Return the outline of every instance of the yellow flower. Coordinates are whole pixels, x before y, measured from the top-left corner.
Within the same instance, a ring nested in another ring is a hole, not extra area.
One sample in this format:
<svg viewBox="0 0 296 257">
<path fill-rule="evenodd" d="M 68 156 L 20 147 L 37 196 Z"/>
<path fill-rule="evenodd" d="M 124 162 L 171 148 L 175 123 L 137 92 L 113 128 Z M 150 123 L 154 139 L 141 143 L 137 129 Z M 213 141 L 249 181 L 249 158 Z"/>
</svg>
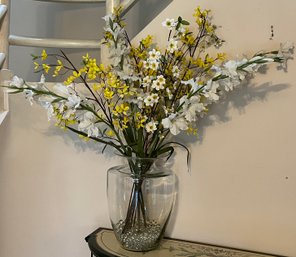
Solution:
<svg viewBox="0 0 296 257">
<path fill-rule="evenodd" d="M 129 118 L 126 116 L 124 116 L 122 122 L 122 129 L 128 128 L 127 123 L 129 122 Z"/>
<path fill-rule="evenodd" d="M 42 60 L 46 60 L 48 56 L 45 49 L 43 49 L 41 55 Z"/>
<path fill-rule="evenodd" d="M 152 43 L 152 36 L 150 35 L 149 34 L 146 38 L 142 39 L 141 44 L 146 48 L 148 48 Z"/>
<path fill-rule="evenodd" d="M 119 97 L 124 98 L 124 96 L 129 94 L 128 90 L 129 88 L 125 83 L 122 89 L 118 89 L 117 92 L 119 95 Z"/>
<path fill-rule="evenodd" d="M 206 21 L 205 28 L 208 33 L 209 33 L 213 32 L 215 29 L 215 27 L 211 24 L 210 24 L 207 22 Z"/>
<path fill-rule="evenodd" d="M 89 55 L 87 52 L 86 55 L 82 57 L 84 62 L 87 63 L 88 63 L 89 59 Z"/>
<path fill-rule="evenodd" d="M 55 67 L 55 69 L 53 77 L 54 77 L 58 76 L 60 71 L 63 67 L 63 65 L 61 61 L 59 60 L 57 60 L 58 65 Z"/>
<path fill-rule="evenodd" d="M 34 61 L 35 68 L 34 66 L 34 70 L 37 70 L 39 67 L 39 63 L 35 62 Z"/>
<path fill-rule="evenodd" d="M 65 80 L 67 81 L 64 81 L 65 86 L 66 85 L 70 85 L 72 83 L 74 83 L 72 82 L 76 79 L 74 78 L 76 77 L 70 76 Z"/>
<path fill-rule="evenodd" d="M 108 88 L 107 87 L 104 91 L 104 96 L 107 100 L 111 100 L 113 98 L 114 92 Z"/>
<path fill-rule="evenodd" d="M 129 106 L 128 103 L 124 103 L 119 105 L 118 104 L 115 108 L 115 110 L 113 110 L 113 113 L 116 115 L 120 114 L 124 113 L 122 114 L 127 115 L 127 111 L 129 110 Z"/>
<path fill-rule="evenodd" d="M 226 59 L 226 53 L 218 53 L 217 55 L 217 59 L 223 61 Z"/>
<path fill-rule="evenodd" d="M 47 73 L 48 73 L 50 69 L 50 66 L 46 64 L 42 64 L 42 67 L 46 74 Z"/>
<path fill-rule="evenodd" d="M 206 10 L 202 11 L 199 6 L 195 9 L 195 11 L 193 15 L 196 19 L 196 23 L 200 26 L 201 26 L 203 22 L 205 17 L 209 14 L 210 10 Z"/>
<path fill-rule="evenodd" d="M 79 72 L 73 71 L 73 77 L 76 79 L 80 77 L 81 75 L 81 73 Z"/>
<path fill-rule="evenodd" d="M 100 84 L 94 83 L 96 84 L 92 84 L 94 85 L 92 86 L 94 91 L 98 91 L 103 88 L 104 84 L 102 83 L 98 83 Z"/>
<path fill-rule="evenodd" d="M 147 118 L 146 116 L 141 116 L 143 115 L 139 112 L 137 112 L 135 116 L 136 122 L 136 127 L 137 129 L 142 128 L 144 128 L 144 123 L 146 122 Z"/>
<path fill-rule="evenodd" d="M 197 128 L 189 127 L 187 130 L 187 134 L 197 135 L 198 128 L 197 130 Z"/>
<path fill-rule="evenodd" d="M 110 130 L 108 130 L 106 134 L 107 136 L 112 137 L 115 135 L 114 131 Z"/>
</svg>

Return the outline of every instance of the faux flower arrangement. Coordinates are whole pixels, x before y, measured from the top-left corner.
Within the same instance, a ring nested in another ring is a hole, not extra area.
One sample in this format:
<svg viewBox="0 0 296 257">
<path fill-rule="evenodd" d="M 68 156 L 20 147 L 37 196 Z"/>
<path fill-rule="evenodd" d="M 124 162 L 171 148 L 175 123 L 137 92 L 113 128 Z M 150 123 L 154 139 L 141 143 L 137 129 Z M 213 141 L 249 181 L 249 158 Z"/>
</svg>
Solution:
<svg viewBox="0 0 296 257">
<path fill-rule="evenodd" d="M 171 209 L 163 210 L 164 202 L 155 208 L 161 212 L 156 217 L 165 216 L 161 222 L 150 220 L 150 212 L 146 203 L 151 201 L 147 200 L 145 181 L 149 179 L 148 172 L 153 164 L 153 159 L 163 155 L 170 157 L 174 151 L 174 145 L 179 145 L 185 148 L 190 156 L 188 147 L 170 138 L 184 131 L 191 134 L 197 134 L 197 123 L 208 111 L 210 105 L 218 101 L 226 93 L 236 88 L 242 81 L 251 76 L 261 67 L 267 64 L 277 63 L 285 69 L 288 60 L 292 55 L 294 46 L 290 43 L 281 44 L 279 50 L 258 53 L 248 59 L 236 60 L 227 60 L 225 53 L 217 52 L 214 56 L 206 52 L 218 48 L 224 43 L 216 34 L 217 27 L 211 22 L 211 14 L 209 10 L 202 10 L 198 7 L 194 12 L 196 28 L 191 30 L 189 22 L 180 17 L 176 19 L 167 19 L 161 24 L 168 33 L 167 46 L 163 49 L 153 41 L 153 37 L 149 35 L 133 46 L 125 30 L 120 7 L 111 14 L 104 17 L 106 24 L 103 43 L 109 48 L 110 65 L 98 64 L 96 60 L 87 54 L 83 57 L 81 68 L 76 67 L 62 50 L 60 54 L 47 54 L 44 49 L 40 56 L 33 56 L 36 72 L 50 73 L 54 76 L 66 75 L 65 83 L 56 83 L 51 90 L 46 86 L 44 74 L 40 82 L 29 84 L 15 76 L 8 86 L 11 93 L 23 93 L 31 103 L 36 102 L 47 110 L 48 120 L 55 116 L 56 124 L 75 133 L 87 140 L 91 139 L 104 145 L 103 152 L 107 146 L 113 148 L 120 154 L 127 157 L 132 180 L 128 197 L 124 197 L 126 214 L 121 220 L 111 220 L 116 236 L 125 248 L 138 251 L 151 249 L 157 245 L 164 231 Z M 172 207 L 174 196 L 163 193 L 164 201 Z M 116 199 L 115 209 L 121 209 L 117 205 L 119 199 Z M 159 185 L 166 187 L 163 180 Z M 148 181 L 148 191 L 151 186 Z M 54 59 L 54 63 L 47 62 Z M 154 197 L 152 202 L 157 202 Z"/>
<path fill-rule="evenodd" d="M 293 46 L 287 43 L 281 45 L 280 49 L 275 51 L 257 53 L 249 59 L 235 60 L 226 60 L 226 54 L 218 52 L 214 57 L 210 55 L 205 51 L 212 46 L 217 48 L 224 43 L 216 34 L 216 26 L 212 24 L 210 10 L 202 10 L 198 7 L 193 14 L 196 22 L 196 28 L 193 32 L 189 26 L 189 22 L 180 17 L 176 19 L 166 19 L 162 24 L 164 30 L 168 31 L 167 45 L 165 49 L 159 48 L 150 35 L 141 40 L 137 46 L 133 46 L 124 28 L 124 24 L 120 14 L 121 8 L 114 9 L 114 13 L 103 17 L 106 22 L 105 35 L 103 42 L 109 48 L 111 65 L 98 64 L 95 58 L 91 58 L 87 53 L 83 58 L 82 66 L 78 68 L 73 65 L 71 61 L 63 51 L 59 54 L 48 54 L 43 50 L 41 56 L 33 56 L 36 71 L 40 71 L 46 74 L 53 70 L 53 76 L 64 74 L 69 75 L 64 83 L 57 83 L 52 90 L 45 86 L 44 75 L 39 83 L 29 85 L 15 76 L 8 86 L 15 93 L 25 93 L 27 99 L 31 102 L 35 101 L 46 109 L 49 119 L 55 117 L 59 126 L 70 130 L 85 138 L 94 140 L 107 146 L 113 147 L 121 154 L 127 156 L 150 157 L 156 157 L 166 152 L 173 153 L 173 141 L 168 141 L 169 135 L 176 135 L 183 131 L 193 134 L 197 134 L 197 121 L 206 114 L 210 105 L 220 99 L 222 95 L 232 90 L 249 76 L 254 74 L 261 66 L 275 62 L 285 67 L 287 59 L 291 57 Z M 45 63 L 49 56 L 55 59 L 56 63 Z M 41 59 L 41 63 L 36 61 Z"/>
</svg>

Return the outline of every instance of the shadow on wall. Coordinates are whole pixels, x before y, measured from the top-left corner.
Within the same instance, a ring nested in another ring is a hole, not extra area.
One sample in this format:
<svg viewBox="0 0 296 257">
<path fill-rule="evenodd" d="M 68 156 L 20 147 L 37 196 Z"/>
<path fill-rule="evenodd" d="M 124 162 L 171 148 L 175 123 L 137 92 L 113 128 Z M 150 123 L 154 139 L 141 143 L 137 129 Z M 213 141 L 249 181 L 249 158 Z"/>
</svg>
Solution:
<svg viewBox="0 0 296 257">
<path fill-rule="evenodd" d="M 215 103 L 211 106 L 209 106 L 209 110 L 206 116 L 198 121 L 198 137 L 191 136 L 184 133 L 178 136 L 179 141 L 184 143 L 189 146 L 197 143 L 202 144 L 202 143 L 206 136 L 206 131 L 207 127 L 212 126 L 218 123 L 223 123 L 231 121 L 231 117 L 229 114 L 229 110 L 232 108 L 236 110 L 241 114 L 245 114 L 245 107 L 252 102 L 257 101 L 263 102 L 268 101 L 268 96 L 289 88 L 289 84 L 277 84 L 273 85 L 269 83 L 265 83 L 258 85 L 249 83 L 251 81 L 245 81 L 238 88 L 231 92 L 221 97 L 222 99 L 217 103 Z"/>
</svg>

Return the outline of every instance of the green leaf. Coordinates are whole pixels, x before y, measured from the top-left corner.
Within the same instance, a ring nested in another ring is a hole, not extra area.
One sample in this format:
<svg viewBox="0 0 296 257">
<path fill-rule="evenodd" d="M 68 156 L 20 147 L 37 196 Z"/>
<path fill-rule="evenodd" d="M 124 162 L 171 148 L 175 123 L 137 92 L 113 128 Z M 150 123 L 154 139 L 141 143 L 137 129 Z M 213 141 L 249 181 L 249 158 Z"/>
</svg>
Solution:
<svg viewBox="0 0 296 257">
<path fill-rule="evenodd" d="M 187 151 L 187 162 L 188 172 L 190 172 L 191 155 L 190 151 L 184 144 L 174 141 L 170 141 L 172 142 L 168 142 L 161 146 L 159 149 L 161 149 L 166 145 L 170 145 L 174 144 L 180 146 Z"/>
<path fill-rule="evenodd" d="M 107 144 L 103 147 L 102 151 L 102 155 L 103 154 L 107 146 Z"/>
<path fill-rule="evenodd" d="M 111 30 L 113 31 L 113 22 L 111 18 L 109 18 L 109 22 Z"/>
<path fill-rule="evenodd" d="M 35 60 L 39 58 L 39 56 L 32 54 L 31 53 L 32 60 Z"/>
<path fill-rule="evenodd" d="M 182 20 L 181 23 L 184 25 L 189 25 L 191 24 L 187 21 L 186 20 Z"/>
<path fill-rule="evenodd" d="M 168 152 L 169 153 L 167 159 L 167 160 L 170 159 L 170 158 L 174 152 L 174 148 L 171 146 L 167 146 L 169 147 L 165 147 L 161 149 L 158 151 L 157 152 L 157 156 L 158 156 L 160 155 Z"/>
</svg>

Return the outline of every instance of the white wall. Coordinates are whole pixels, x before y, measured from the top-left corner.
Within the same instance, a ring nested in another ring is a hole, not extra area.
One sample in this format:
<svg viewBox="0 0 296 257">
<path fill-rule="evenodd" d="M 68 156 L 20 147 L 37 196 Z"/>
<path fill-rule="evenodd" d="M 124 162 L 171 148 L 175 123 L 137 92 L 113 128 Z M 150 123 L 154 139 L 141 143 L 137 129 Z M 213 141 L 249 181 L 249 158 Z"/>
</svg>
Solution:
<svg viewBox="0 0 296 257">
<path fill-rule="evenodd" d="M 294 76 L 296 69 L 296 61 L 290 61 L 288 73 L 276 70 L 275 65 L 252 80 L 248 86 L 230 94 L 226 101 L 217 105 L 210 111 L 211 115 L 200 122 L 200 140 L 194 140 L 184 137 L 179 139 L 189 143 L 192 154 L 192 174 L 187 173 L 185 167 L 184 153 L 180 151 L 175 168 L 179 178 L 178 202 L 173 217 L 168 229 L 168 235 L 179 238 L 296 257 L 296 164 L 295 153 L 296 137 L 295 133 L 296 119 L 294 112 L 296 105 L 296 88 Z M 32 107 L 19 96 L 13 96 L 10 102 L 11 112 L 0 129 L 0 257 L 17 257 L 88 256 L 88 248 L 82 238 L 99 226 L 109 226 L 105 191 L 106 169 L 115 164 L 115 160 L 97 153 L 95 145 L 89 145 L 80 141 L 74 136 L 64 132 L 47 122 L 44 111 L 37 106 Z M 294 13 L 296 3 L 292 0 L 251 0 L 247 1 L 239 0 L 200 0 L 199 4 L 203 7 L 211 8 L 215 16 L 215 21 L 222 26 L 220 33 L 227 42 L 224 50 L 232 56 L 255 52 L 262 49 L 273 49 L 282 41 L 289 40 L 296 41 L 296 33 L 294 27 L 296 20 Z M 186 11 L 182 0 L 176 0 L 150 25 L 149 32 L 161 40 L 163 32 L 160 23 L 166 17 L 180 15 L 189 16 L 196 4 L 196 0 L 186 0 Z M 274 40 L 269 40 L 271 25 L 274 25 Z"/>
</svg>

